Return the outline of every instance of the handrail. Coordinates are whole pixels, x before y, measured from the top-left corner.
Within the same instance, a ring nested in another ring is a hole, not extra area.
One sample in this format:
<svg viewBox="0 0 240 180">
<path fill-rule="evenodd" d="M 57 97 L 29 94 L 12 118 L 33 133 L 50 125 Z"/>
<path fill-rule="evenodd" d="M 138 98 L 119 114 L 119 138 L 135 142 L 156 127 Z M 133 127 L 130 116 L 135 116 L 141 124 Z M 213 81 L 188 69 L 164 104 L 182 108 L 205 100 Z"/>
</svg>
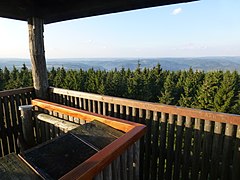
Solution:
<svg viewBox="0 0 240 180">
<path fill-rule="evenodd" d="M 240 125 L 240 115 L 231 114 L 215 112 L 203 110 L 189 108 L 174 106 L 148 102 L 136 100 L 108 96 L 89 93 L 75 91 L 52 87 L 49 88 L 49 89 L 51 93 L 56 93 L 69 96 L 73 96 L 92 100 L 99 101 L 107 103 L 118 104 L 123 106 L 127 106 L 135 108 L 144 109 L 172 114 L 184 116 L 188 116 L 194 118 L 198 118 L 200 119 L 213 121 L 223 123 L 227 123 L 235 125 Z"/>
<path fill-rule="evenodd" d="M 25 88 L 16 89 L 8 90 L 0 91 L 0 97 L 10 96 L 13 95 L 25 93 L 29 92 L 33 92 L 34 90 L 34 88 L 32 87 L 27 87 Z"/>
</svg>

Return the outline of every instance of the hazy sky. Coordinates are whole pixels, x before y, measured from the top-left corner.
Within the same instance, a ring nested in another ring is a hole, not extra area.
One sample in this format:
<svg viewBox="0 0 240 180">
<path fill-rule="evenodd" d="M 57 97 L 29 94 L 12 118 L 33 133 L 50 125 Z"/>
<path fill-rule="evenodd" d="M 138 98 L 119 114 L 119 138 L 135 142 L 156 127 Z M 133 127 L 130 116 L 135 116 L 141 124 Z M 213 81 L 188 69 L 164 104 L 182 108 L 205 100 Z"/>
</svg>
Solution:
<svg viewBox="0 0 240 180">
<path fill-rule="evenodd" d="M 47 58 L 71 58 L 104 57 L 133 57 L 137 58 L 146 57 L 174 57 L 219 56 L 240 56 L 240 0 L 201 0 L 197 2 L 166 6 L 126 12 L 87 18 L 80 19 L 45 25 L 45 49 Z M 25 22 L 0 18 L 0 58 L 8 57 L 19 58 L 29 58 L 28 41 L 28 34 L 27 23 Z"/>
</svg>

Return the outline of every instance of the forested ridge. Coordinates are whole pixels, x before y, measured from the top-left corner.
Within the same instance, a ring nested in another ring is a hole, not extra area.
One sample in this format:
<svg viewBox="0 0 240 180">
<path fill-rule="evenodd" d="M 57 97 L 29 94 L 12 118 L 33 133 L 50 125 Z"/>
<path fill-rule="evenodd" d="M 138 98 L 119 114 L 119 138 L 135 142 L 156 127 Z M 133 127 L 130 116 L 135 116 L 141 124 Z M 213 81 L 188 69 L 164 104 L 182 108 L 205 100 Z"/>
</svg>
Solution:
<svg viewBox="0 0 240 180">
<path fill-rule="evenodd" d="M 48 73 L 50 87 L 51 86 L 74 90 L 101 94 L 127 98 L 153 102 L 158 102 L 171 105 L 196 108 L 220 112 L 225 112 L 229 113 L 240 114 L 240 76 L 237 71 L 214 71 L 210 72 L 198 71 L 193 71 L 192 69 L 179 71 L 173 71 L 163 70 L 159 64 L 152 68 L 141 68 L 141 64 L 138 64 L 137 68 L 133 71 L 129 69 L 113 70 L 109 71 L 103 70 L 98 70 L 90 69 L 85 71 L 81 69 L 77 70 L 70 70 L 66 71 L 63 67 L 55 69 L 53 67 Z M 12 71 L 9 71 L 6 67 L 0 70 L 0 90 L 4 90 L 22 87 L 32 86 L 32 81 L 31 72 L 24 63 L 21 69 L 14 67 Z"/>
</svg>

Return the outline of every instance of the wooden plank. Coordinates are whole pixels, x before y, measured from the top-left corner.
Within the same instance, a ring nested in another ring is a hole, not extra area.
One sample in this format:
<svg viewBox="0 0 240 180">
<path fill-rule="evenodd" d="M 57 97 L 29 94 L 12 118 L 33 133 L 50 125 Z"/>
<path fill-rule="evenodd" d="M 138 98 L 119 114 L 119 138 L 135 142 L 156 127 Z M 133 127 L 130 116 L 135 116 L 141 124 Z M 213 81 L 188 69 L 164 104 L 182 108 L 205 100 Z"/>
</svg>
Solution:
<svg viewBox="0 0 240 180">
<path fill-rule="evenodd" d="M 116 180 L 120 180 L 120 158 L 119 157 L 115 159 L 112 163 L 112 169 L 113 179 Z"/>
<path fill-rule="evenodd" d="M 118 119 L 112 117 L 108 117 L 101 115 L 97 115 L 97 114 L 85 111 L 70 107 L 53 103 L 42 100 L 37 99 L 33 100 L 32 101 L 32 105 L 47 109 L 51 111 L 55 111 L 60 113 L 78 118 L 83 119 L 87 121 L 97 120 L 104 123 L 108 124 L 116 129 L 123 128 L 119 130 L 126 132 L 132 128 L 133 126 L 131 125 L 137 125 L 136 123 L 132 122 L 130 122 L 126 123 L 126 121 Z"/>
<path fill-rule="evenodd" d="M 103 114 L 103 103 L 99 101 L 97 101 L 97 111 L 95 111 L 99 114 Z"/>
<path fill-rule="evenodd" d="M 32 92 L 28 92 L 24 94 L 26 95 L 25 96 L 27 100 L 27 103 L 28 105 L 32 103 L 31 102 L 32 98 L 30 93 Z"/>
<path fill-rule="evenodd" d="M 15 109 L 15 100 L 14 96 L 10 96 L 9 99 L 10 97 L 10 114 L 12 122 L 13 133 L 14 145 L 14 151 L 15 153 L 19 152 L 17 145 L 17 141 L 18 133 L 19 128 L 17 124 L 17 117 L 16 117 L 17 115 L 16 110 L 18 109 Z"/>
<path fill-rule="evenodd" d="M 51 124 L 58 128 L 63 129 L 63 130 L 66 134 L 67 132 L 76 128 L 80 126 L 74 123 L 63 120 L 52 116 L 47 114 L 41 113 L 35 113 L 35 117 L 38 118 L 36 119 L 44 122 L 46 122 L 46 124 Z"/>
<path fill-rule="evenodd" d="M 119 118 L 124 119 L 126 119 L 126 111 L 124 107 L 125 106 L 121 106 L 120 104 L 119 111 Z M 130 120 L 130 119 L 131 118 L 127 119 Z M 129 113 L 128 112 L 128 114 L 129 114 Z"/>
<path fill-rule="evenodd" d="M 103 171 L 103 176 L 104 180 L 112 180 L 113 179 L 112 175 L 112 171 L 111 164 L 107 166 Z"/>
<path fill-rule="evenodd" d="M 127 157 L 128 171 L 127 171 L 128 173 L 127 176 L 128 174 L 127 179 L 129 180 L 133 180 L 134 171 L 133 168 L 134 159 L 133 156 L 133 145 L 131 146 L 127 149 Z"/>
<path fill-rule="evenodd" d="M 182 147 L 183 131 L 183 117 L 179 115 L 178 114 L 177 120 L 176 133 L 176 137 L 175 152 L 174 167 L 174 171 L 173 178 L 174 180 L 178 180 L 181 176 L 180 175 L 182 155 Z"/>
<path fill-rule="evenodd" d="M 161 113 L 160 131 L 160 142 L 159 161 L 158 178 L 159 179 L 164 179 L 165 168 L 166 152 L 166 128 L 167 124 L 166 119 L 166 115 L 165 113 Z"/>
<path fill-rule="evenodd" d="M 103 115 L 107 115 L 107 105 L 108 107 L 107 103 L 103 103 Z"/>
<path fill-rule="evenodd" d="M 118 138 L 124 135 L 124 133 L 113 128 L 105 124 L 95 120 L 91 122 L 84 125 L 78 126 L 78 127 L 71 130 L 70 132 L 80 138 L 91 144 L 98 149 L 102 149 L 106 146 L 114 141 Z"/>
<path fill-rule="evenodd" d="M 41 178 L 26 165 L 16 154 L 12 153 L 12 154 L 7 155 L 3 158 L 0 158 L 0 175 L 1 179 L 20 179 L 29 180 L 31 179 L 36 180 L 40 180 Z"/>
<path fill-rule="evenodd" d="M 151 138 L 152 132 L 151 134 L 152 128 L 152 114 L 151 112 L 147 110 L 146 113 L 146 118 L 147 132 L 144 137 L 145 150 L 144 167 L 144 179 L 149 179 L 149 175 L 151 174 L 150 172 L 151 156 Z"/>
<path fill-rule="evenodd" d="M 17 89 L 9 90 L 0 91 L 0 97 L 8 96 L 12 96 L 15 95 L 29 92 L 33 92 L 34 90 L 34 88 L 32 87 L 28 87 L 24 88 L 21 88 Z"/>
<path fill-rule="evenodd" d="M 107 96 L 101 95 L 82 92 L 68 90 L 57 88 L 50 87 L 50 91 L 55 93 L 64 94 L 71 94 L 72 96 L 79 97 L 83 97 L 88 99 L 100 101 L 108 103 L 117 104 L 125 106 L 129 106 L 133 108 L 146 109 L 151 111 L 155 111 L 160 112 L 172 114 L 184 116 L 190 116 L 188 117 L 203 119 L 204 121 L 207 120 L 224 123 L 227 123 L 236 125 L 240 125 L 240 115 L 229 114 L 225 113 L 214 112 L 202 110 L 187 108 L 174 106 L 148 102 L 141 101 L 122 98 Z"/>
<path fill-rule="evenodd" d="M 125 118 L 126 120 L 133 121 L 132 115 L 130 111 L 130 107 L 127 106 L 125 109 L 126 110 L 125 113 L 122 109 L 122 112 L 120 109 L 120 113 L 122 114 L 120 118 L 122 119 Z"/>
<path fill-rule="evenodd" d="M 200 164 L 201 164 L 200 160 L 201 144 L 201 133 L 202 135 L 201 126 L 201 120 L 199 119 L 194 119 L 194 134 L 193 145 L 192 166 L 191 175 L 191 179 L 199 179 L 200 169 Z"/>
<path fill-rule="evenodd" d="M 127 151 L 123 152 L 123 153 L 120 157 L 120 162 L 121 166 L 120 164 L 121 171 L 120 169 L 121 173 L 120 175 L 121 179 L 122 180 L 127 180 L 127 176 L 128 172 L 126 171 L 128 171 L 127 166 Z"/>
<path fill-rule="evenodd" d="M 215 122 L 213 138 L 212 150 L 211 165 L 210 179 L 216 179 L 220 178 L 220 169 L 221 155 L 222 149 L 223 135 L 221 134 L 222 132 L 222 124 L 217 122 Z"/>
<path fill-rule="evenodd" d="M 20 94 L 21 105 L 27 105 L 27 100 L 25 94 L 23 93 L 24 94 Z"/>
<path fill-rule="evenodd" d="M 94 177 L 94 180 L 103 180 L 103 174 L 102 170 L 99 174 Z"/>
<path fill-rule="evenodd" d="M 153 141 L 152 145 L 152 149 L 151 164 L 151 177 L 152 179 L 156 179 L 157 177 L 157 170 L 158 154 L 158 150 L 159 146 L 158 148 L 159 128 L 159 121 L 158 114 L 157 112 L 153 112 L 153 126 L 152 141 Z"/>
<path fill-rule="evenodd" d="M 212 134 L 213 134 L 211 130 L 211 121 L 205 121 L 204 126 L 204 134 L 203 141 L 202 158 L 201 168 L 200 179 L 203 180 L 208 179 L 209 175 L 210 167 L 210 162 L 212 147 Z"/>
<path fill-rule="evenodd" d="M 93 112 L 93 101 L 88 99 L 87 101 L 88 103 L 88 111 Z"/>
<path fill-rule="evenodd" d="M 139 180 L 140 178 L 140 174 L 139 170 L 140 164 L 140 140 L 136 141 L 138 142 L 135 142 L 133 146 L 134 146 L 134 160 L 135 166 L 134 170 L 135 168 L 134 180 Z"/>
<path fill-rule="evenodd" d="M 240 176 L 240 170 L 239 172 L 240 166 L 240 126 L 238 126 L 237 129 L 236 135 L 236 139 L 234 148 L 233 163 L 233 168 L 232 173 L 233 171 L 232 179 L 234 180 L 238 180 Z"/>
<path fill-rule="evenodd" d="M 4 113 L 3 108 L 3 100 L 0 96 L 0 124 L 1 140 L 1 145 L 2 143 L 1 152 L 1 156 L 3 156 L 9 154 L 8 144 L 7 141 L 7 137 L 6 126 Z"/>
<path fill-rule="evenodd" d="M 14 146 L 13 131 L 12 125 L 10 117 L 9 104 L 9 98 L 7 97 L 3 97 L 4 105 L 4 113 L 6 120 L 6 130 L 8 142 L 9 148 L 9 152 L 14 152 Z"/>
<path fill-rule="evenodd" d="M 145 148 L 144 143 L 144 139 L 143 136 L 140 140 L 140 157 L 139 172 L 140 170 L 139 177 L 140 175 L 139 179 L 142 180 L 143 180 L 144 176 L 144 160 Z M 142 123 L 143 122 L 145 122 L 145 120 L 144 116 L 143 111 L 142 109 L 138 109 L 138 116 L 137 120 Z"/>
<path fill-rule="evenodd" d="M 48 99 L 48 89 L 49 85 L 48 84 L 48 78 L 46 62 L 45 56 L 44 43 L 44 39 L 43 35 L 44 27 L 43 28 L 44 23 L 43 19 L 38 18 L 34 17 L 32 17 L 28 19 L 29 40 L 30 58 L 31 56 L 32 72 L 33 82 L 36 95 L 36 97 L 43 99 Z"/>
<path fill-rule="evenodd" d="M 190 159 L 191 159 L 190 155 L 192 139 L 192 126 L 191 117 L 187 116 L 186 118 L 185 125 L 184 144 L 183 153 L 183 159 L 182 174 L 182 178 L 188 180 L 186 179 L 190 179 Z"/>
<path fill-rule="evenodd" d="M 222 166 L 221 171 L 221 179 L 223 180 L 228 179 L 232 179 L 232 175 L 230 166 L 231 164 L 232 156 L 233 150 L 232 152 L 233 142 L 233 136 L 232 138 L 233 132 L 233 126 L 234 125 L 226 124 L 225 130 L 225 134 L 224 138 L 223 147 Z"/>
<path fill-rule="evenodd" d="M 173 169 L 174 151 L 173 149 L 174 145 L 174 133 L 175 127 L 174 116 L 171 114 L 169 114 L 168 128 L 167 141 L 167 152 L 166 169 L 166 179 L 172 180 L 170 179 L 172 179 Z"/>
</svg>

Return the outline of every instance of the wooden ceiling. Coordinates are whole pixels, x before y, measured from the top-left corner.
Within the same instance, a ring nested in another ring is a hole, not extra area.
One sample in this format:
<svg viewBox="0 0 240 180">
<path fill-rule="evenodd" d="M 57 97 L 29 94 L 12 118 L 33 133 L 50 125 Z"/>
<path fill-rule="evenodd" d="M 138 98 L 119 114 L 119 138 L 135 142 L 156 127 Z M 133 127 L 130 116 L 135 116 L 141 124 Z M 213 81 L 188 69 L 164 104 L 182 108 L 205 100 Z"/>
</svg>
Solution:
<svg viewBox="0 0 240 180">
<path fill-rule="evenodd" d="M 62 21 L 73 19 L 105 14 L 125 11 L 138 9 L 159 6 L 180 3 L 195 1 L 196 0 L 0 0 L 0 17 L 21 20 L 26 21 L 30 17 L 36 17 L 44 19 L 44 23 L 47 24 Z"/>
</svg>

